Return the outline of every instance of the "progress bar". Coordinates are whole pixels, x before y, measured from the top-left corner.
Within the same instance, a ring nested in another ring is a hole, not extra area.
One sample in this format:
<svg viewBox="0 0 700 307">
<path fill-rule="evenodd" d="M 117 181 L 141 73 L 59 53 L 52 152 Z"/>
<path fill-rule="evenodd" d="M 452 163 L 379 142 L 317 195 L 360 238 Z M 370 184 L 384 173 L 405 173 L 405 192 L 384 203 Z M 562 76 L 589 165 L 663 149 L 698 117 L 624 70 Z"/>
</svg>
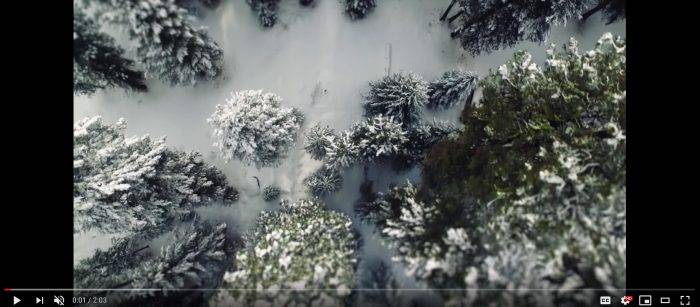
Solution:
<svg viewBox="0 0 700 307">
<path fill-rule="evenodd" d="M 621 289 L 599 288 L 565 289 L 490 289 L 486 288 L 480 289 L 458 288 L 353 288 L 349 289 L 327 288 L 300 288 L 302 289 L 290 288 L 262 289 L 252 288 L 227 288 L 205 289 L 170 289 L 150 288 L 132 289 L 116 288 L 112 289 L 108 288 L 87 288 L 83 289 L 69 288 L 6 288 L 3 290 L 7 292 L 14 291 L 60 291 L 64 292 L 71 291 L 161 291 L 267 291 L 336 291 L 340 290 L 363 291 L 501 291 L 505 292 L 528 291 L 556 292 L 567 291 L 571 292 L 582 291 L 605 291 L 609 292 L 616 291 L 628 292 L 635 291 L 654 291 L 658 292 L 669 291 L 695 291 L 695 288 L 657 288 L 653 289 L 647 288 L 627 288 Z"/>
</svg>

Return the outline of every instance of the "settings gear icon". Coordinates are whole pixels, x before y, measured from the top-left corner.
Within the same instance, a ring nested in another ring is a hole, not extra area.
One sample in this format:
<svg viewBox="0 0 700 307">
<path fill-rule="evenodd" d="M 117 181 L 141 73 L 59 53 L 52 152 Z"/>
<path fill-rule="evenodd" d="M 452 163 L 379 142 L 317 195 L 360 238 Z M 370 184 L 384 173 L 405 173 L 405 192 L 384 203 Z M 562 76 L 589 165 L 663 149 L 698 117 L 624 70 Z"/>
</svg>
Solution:
<svg viewBox="0 0 700 307">
<path fill-rule="evenodd" d="M 621 299 L 621 303 L 626 306 L 627 305 L 633 301 L 633 296 L 623 296 Z"/>
</svg>

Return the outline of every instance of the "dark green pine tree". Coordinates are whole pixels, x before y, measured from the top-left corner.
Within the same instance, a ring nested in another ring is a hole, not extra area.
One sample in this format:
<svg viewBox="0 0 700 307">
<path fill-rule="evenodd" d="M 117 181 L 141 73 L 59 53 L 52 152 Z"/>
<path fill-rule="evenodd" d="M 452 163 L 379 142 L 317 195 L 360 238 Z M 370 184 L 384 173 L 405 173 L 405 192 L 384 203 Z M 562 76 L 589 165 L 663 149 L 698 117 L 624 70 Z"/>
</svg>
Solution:
<svg viewBox="0 0 700 307">
<path fill-rule="evenodd" d="M 409 130 L 407 134 L 408 142 L 405 150 L 408 157 L 404 160 L 414 162 L 421 161 L 426 153 L 436 144 L 458 130 L 456 126 L 450 122 L 438 121 L 434 121 L 429 123 L 421 124 Z"/>
<path fill-rule="evenodd" d="M 356 210 L 364 219 L 373 222 L 388 244 L 397 250 L 397 258 L 414 277 L 433 288 L 534 288 L 560 289 L 583 288 L 617 289 L 625 286 L 626 194 L 626 44 L 624 39 L 605 33 L 592 51 L 580 51 L 574 39 L 560 49 L 554 48 L 547 51 L 547 60 L 539 66 L 527 52 L 519 51 L 496 70 L 491 70 L 480 83 L 482 96 L 477 104 L 464 105 L 460 120 L 463 126 L 455 135 L 434 145 L 423 160 L 420 186 L 406 184 L 378 194 L 377 199 L 357 205 Z M 566 290 L 551 294 L 529 293 L 514 296 L 510 293 L 479 292 L 474 295 L 452 292 L 442 293 L 446 305 L 481 306 L 490 304 L 516 306 L 585 305 L 593 294 L 573 295 Z M 606 290 L 611 295 L 618 291 Z"/>
<path fill-rule="evenodd" d="M 456 14 L 449 18 L 449 22 L 459 19 L 452 32 L 452 37 L 460 40 L 462 47 L 474 55 L 513 46 L 519 42 L 525 40 L 536 42 L 541 42 L 545 40 L 552 25 L 562 24 L 572 18 L 578 18 L 590 4 L 590 0 L 514 0 L 510 1 L 494 0 L 459 0 L 459 10 Z"/>
<path fill-rule="evenodd" d="M 113 38 L 99 31 L 99 26 L 78 7 L 74 5 L 73 65 L 74 69 L 73 84 L 75 94 L 91 94 L 100 89 L 115 87 L 119 87 L 135 91 L 143 92 L 147 91 L 143 72 L 135 69 L 133 61 L 124 57 L 124 50 L 116 45 Z"/>
</svg>

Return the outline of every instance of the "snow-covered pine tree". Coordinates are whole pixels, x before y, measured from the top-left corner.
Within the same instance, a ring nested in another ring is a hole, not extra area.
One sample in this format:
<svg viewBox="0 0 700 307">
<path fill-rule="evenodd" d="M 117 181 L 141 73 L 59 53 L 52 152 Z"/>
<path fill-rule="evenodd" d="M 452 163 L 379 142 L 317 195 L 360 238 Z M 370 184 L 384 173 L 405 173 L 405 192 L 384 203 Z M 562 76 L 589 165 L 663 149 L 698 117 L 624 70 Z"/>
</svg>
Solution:
<svg viewBox="0 0 700 307">
<path fill-rule="evenodd" d="M 471 72 L 453 70 L 444 73 L 441 78 L 432 82 L 428 86 L 428 97 L 427 107 L 435 109 L 446 109 L 462 102 L 471 103 L 476 87 L 478 79 L 477 75 Z"/>
<path fill-rule="evenodd" d="M 615 289 L 625 288 L 626 186 L 625 169 L 626 50 L 625 41 L 606 32 L 592 51 L 581 53 L 573 39 L 562 51 L 548 50 L 546 64 L 542 67 L 535 64 L 528 53 L 521 51 L 482 81 L 483 96 L 478 104 L 465 106 L 461 118 L 464 127 L 457 136 L 436 144 L 424 160 L 421 187 L 417 188 L 410 184 L 394 188 L 374 201 L 361 206 L 357 211 L 374 223 L 398 253 L 397 260 L 405 265 L 408 274 L 434 288 L 549 289 L 545 292 L 501 292 L 443 293 L 447 305 L 534 305 L 589 304 L 593 293 L 579 294 L 558 290 L 597 287 L 617 296 Z"/>
<path fill-rule="evenodd" d="M 166 306 L 181 305 L 188 306 L 204 304 L 212 293 L 193 291 L 167 291 L 187 289 L 214 288 L 218 286 L 224 273 L 230 266 L 233 254 L 233 242 L 226 238 L 226 224 L 212 225 L 206 222 L 195 221 L 180 227 L 168 234 L 162 239 L 164 243 L 159 251 L 151 247 L 154 236 L 138 234 L 114 240 L 113 244 L 108 250 L 97 250 L 92 257 L 81 260 L 74 268 L 74 287 L 80 289 L 117 289 L 121 288 L 150 289 L 162 289 L 166 291 L 105 292 L 111 306 Z M 88 294 L 95 295 L 95 291 Z"/>
<path fill-rule="evenodd" d="M 579 17 L 592 0 L 527 0 L 513 1 L 491 0 L 459 0 L 460 11 L 449 19 L 450 21 L 459 18 L 458 23 L 452 31 L 452 37 L 459 39 L 461 46 L 473 55 L 513 46 L 524 39 L 535 42 L 541 42 L 545 40 L 552 25 L 564 24 L 568 19 Z"/>
<path fill-rule="evenodd" d="M 222 58 L 223 52 L 216 42 L 212 40 L 204 29 L 199 29 L 191 25 L 190 21 L 194 18 L 186 10 L 179 6 L 172 0 L 100 0 L 102 16 L 110 21 L 122 24 L 128 28 L 128 33 L 137 43 L 136 52 L 145 66 L 149 74 L 157 75 L 162 80 L 172 85 L 194 85 L 200 80 L 211 80 L 217 77 L 222 71 Z"/>
<path fill-rule="evenodd" d="M 221 291 L 210 300 L 210 306 L 251 306 L 266 303 L 272 306 L 334 306 L 343 305 L 344 298 L 348 296 L 355 283 L 355 272 L 357 261 L 357 236 L 351 226 L 351 219 L 344 214 L 324 209 L 321 203 L 309 200 L 301 200 L 295 203 L 282 203 L 282 211 L 265 211 L 260 214 L 253 229 L 245 236 L 245 248 L 237 253 L 235 271 L 225 273 L 223 288 L 236 289 L 259 289 L 259 291 L 239 291 L 235 290 Z M 278 291 L 280 289 L 299 289 L 299 291 L 290 290 Z"/>
<path fill-rule="evenodd" d="M 250 6 L 253 11 L 257 14 L 261 24 L 264 27 L 272 27 L 276 23 L 277 17 L 277 10 L 278 4 L 280 0 L 245 0 Z"/>
<path fill-rule="evenodd" d="M 190 213 L 193 207 L 216 201 L 231 202 L 237 200 L 238 192 L 227 184 L 225 176 L 216 168 L 203 162 L 199 154 L 176 151 L 165 148 L 164 138 L 154 142 L 148 136 L 138 137 L 125 137 L 126 122 L 122 120 L 113 125 L 104 124 L 99 116 L 80 120 L 74 127 L 74 228 L 76 232 L 94 229 L 108 233 L 115 233 L 127 231 L 137 231 L 145 227 L 156 226 L 160 227 L 168 222 Z"/>
<path fill-rule="evenodd" d="M 144 73 L 135 69 L 133 61 L 124 57 L 124 50 L 116 45 L 113 38 L 100 31 L 95 21 L 87 16 L 80 7 L 74 5 L 73 16 L 73 90 L 75 94 L 92 94 L 97 90 L 112 87 L 120 87 L 130 90 L 143 92 L 147 90 L 144 77 Z"/>
<path fill-rule="evenodd" d="M 336 137 L 335 131 L 331 128 L 327 126 L 321 126 L 319 122 L 309 129 L 305 137 L 304 149 L 310 154 L 312 158 L 318 160 L 322 160 L 326 155 L 326 148 L 329 147 Z"/>
<path fill-rule="evenodd" d="M 311 194 L 318 197 L 334 193 L 342 188 L 343 179 L 339 169 L 330 167 L 324 165 L 308 177 L 304 179 L 304 183 L 308 188 Z"/>
<path fill-rule="evenodd" d="M 379 192 L 373 195 L 374 200 L 362 203 L 362 206 L 356 207 L 355 211 L 362 219 L 373 223 L 381 230 L 387 227 L 387 222 L 390 218 L 400 216 L 407 203 L 416 202 L 417 187 L 407 181 L 405 185 L 393 187 L 386 193 Z"/>
<path fill-rule="evenodd" d="M 226 178 L 222 171 L 218 169 L 214 166 L 204 162 L 200 153 L 195 151 L 190 152 L 166 150 L 161 160 L 161 165 L 164 172 L 170 175 L 152 178 L 152 184 L 158 189 L 161 196 L 167 195 L 171 199 L 177 199 L 182 198 L 181 194 L 185 193 L 189 194 L 187 198 L 189 202 L 200 204 L 201 203 L 215 201 L 224 201 L 225 204 L 238 200 L 239 192 L 235 189 L 227 184 Z"/>
<path fill-rule="evenodd" d="M 254 165 L 259 168 L 278 165 L 293 145 L 304 118 L 303 114 L 295 108 L 286 108 L 281 105 L 282 98 L 272 93 L 264 93 L 260 90 L 246 90 L 233 93 L 226 103 L 217 105 L 215 111 L 207 121 L 213 126 L 215 142 L 214 146 L 218 147 L 222 158 L 228 161 L 232 159 L 238 159 L 249 165 Z"/>
<path fill-rule="evenodd" d="M 391 162 L 396 170 L 404 170 L 421 160 L 427 151 L 436 143 L 457 130 L 455 126 L 446 122 L 434 122 L 427 124 L 417 124 L 407 130 L 399 123 L 389 117 L 378 115 L 367 118 L 363 122 L 354 123 L 348 131 L 344 131 L 338 136 L 326 138 L 328 145 L 325 145 L 325 155 L 322 159 L 327 167 L 340 170 L 349 166 L 356 162 L 375 163 Z M 314 136 L 314 140 L 322 139 Z"/>
<path fill-rule="evenodd" d="M 376 5 L 376 0 L 345 0 L 346 4 L 345 10 L 352 20 L 360 19 L 364 17 L 371 11 L 373 10 Z"/>
<path fill-rule="evenodd" d="M 427 93 L 427 83 L 418 75 L 411 73 L 396 73 L 384 77 L 378 81 L 370 82 L 370 91 L 363 98 L 363 106 L 367 117 L 378 115 L 390 116 L 405 127 L 409 127 L 419 122 L 421 114 L 421 109 L 426 103 L 428 98 Z"/>
<path fill-rule="evenodd" d="M 263 200 L 267 201 L 271 201 L 279 198 L 281 194 L 281 191 L 279 187 L 272 185 L 268 185 L 270 186 L 266 186 L 263 190 Z"/>
<path fill-rule="evenodd" d="M 152 227 L 146 227 L 143 231 L 122 238 L 112 239 L 112 244 L 107 250 L 97 249 L 91 257 L 80 260 L 74 267 L 73 284 L 75 288 L 89 288 L 94 287 L 98 289 L 103 287 L 108 288 L 121 287 L 129 283 L 132 278 L 127 271 L 132 271 L 141 263 L 152 255 L 150 241 L 159 234 L 155 231 L 150 231 Z"/>
<path fill-rule="evenodd" d="M 471 257 L 469 253 L 473 248 L 470 241 L 464 240 L 456 242 L 450 241 L 443 242 L 441 230 L 450 226 L 448 221 L 461 218 L 457 216 L 451 216 L 443 213 L 436 205 L 436 201 L 424 202 L 418 198 L 418 188 L 407 181 L 404 185 L 391 188 L 387 193 L 379 193 L 375 201 L 361 204 L 356 210 L 365 221 L 373 222 L 384 239 L 384 244 L 397 251 L 397 256 L 392 259 L 404 264 L 406 274 L 422 281 L 427 281 L 430 287 L 445 287 L 458 286 L 449 277 L 456 279 L 463 275 L 455 276 L 457 266 Z M 451 293 L 447 293 L 448 299 Z"/>
<path fill-rule="evenodd" d="M 400 123 L 396 122 L 392 117 L 388 117 L 381 115 L 377 115 L 368 118 L 364 121 L 353 124 L 350 130 L 352 142 L 357 149 L 360 158 L 365 162 L 375 162 L 379 163 L 384 162 L 387 158 L 398 155 L 404 152 L 408 139 L 405 132 Z"/>
<path fill-rule="evenodd" d="M 353 140 L 350 131 L 344 131 L 331 141 L 329 146 L 325 147 L 326 154 L 323 160 L 328 167 L 340 170 L 344 168 L 348 167 L 357 161 L 359 157 L 359 149 Z"/>
</svg>

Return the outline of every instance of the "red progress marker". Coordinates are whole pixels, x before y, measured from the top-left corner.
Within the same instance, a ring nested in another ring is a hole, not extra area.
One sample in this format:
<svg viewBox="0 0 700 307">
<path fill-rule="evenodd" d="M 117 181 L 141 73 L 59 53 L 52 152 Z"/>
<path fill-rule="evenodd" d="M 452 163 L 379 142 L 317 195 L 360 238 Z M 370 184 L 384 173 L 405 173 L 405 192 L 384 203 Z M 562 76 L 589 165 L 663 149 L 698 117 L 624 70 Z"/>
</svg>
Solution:
<svg viewBox="0 0 700 307">
<path fill-rule="evenodd" d="M 9 292 L 13 290 L 9 288 L 4 288 L 5 293 L 6 292 Z"/>
</svg>

